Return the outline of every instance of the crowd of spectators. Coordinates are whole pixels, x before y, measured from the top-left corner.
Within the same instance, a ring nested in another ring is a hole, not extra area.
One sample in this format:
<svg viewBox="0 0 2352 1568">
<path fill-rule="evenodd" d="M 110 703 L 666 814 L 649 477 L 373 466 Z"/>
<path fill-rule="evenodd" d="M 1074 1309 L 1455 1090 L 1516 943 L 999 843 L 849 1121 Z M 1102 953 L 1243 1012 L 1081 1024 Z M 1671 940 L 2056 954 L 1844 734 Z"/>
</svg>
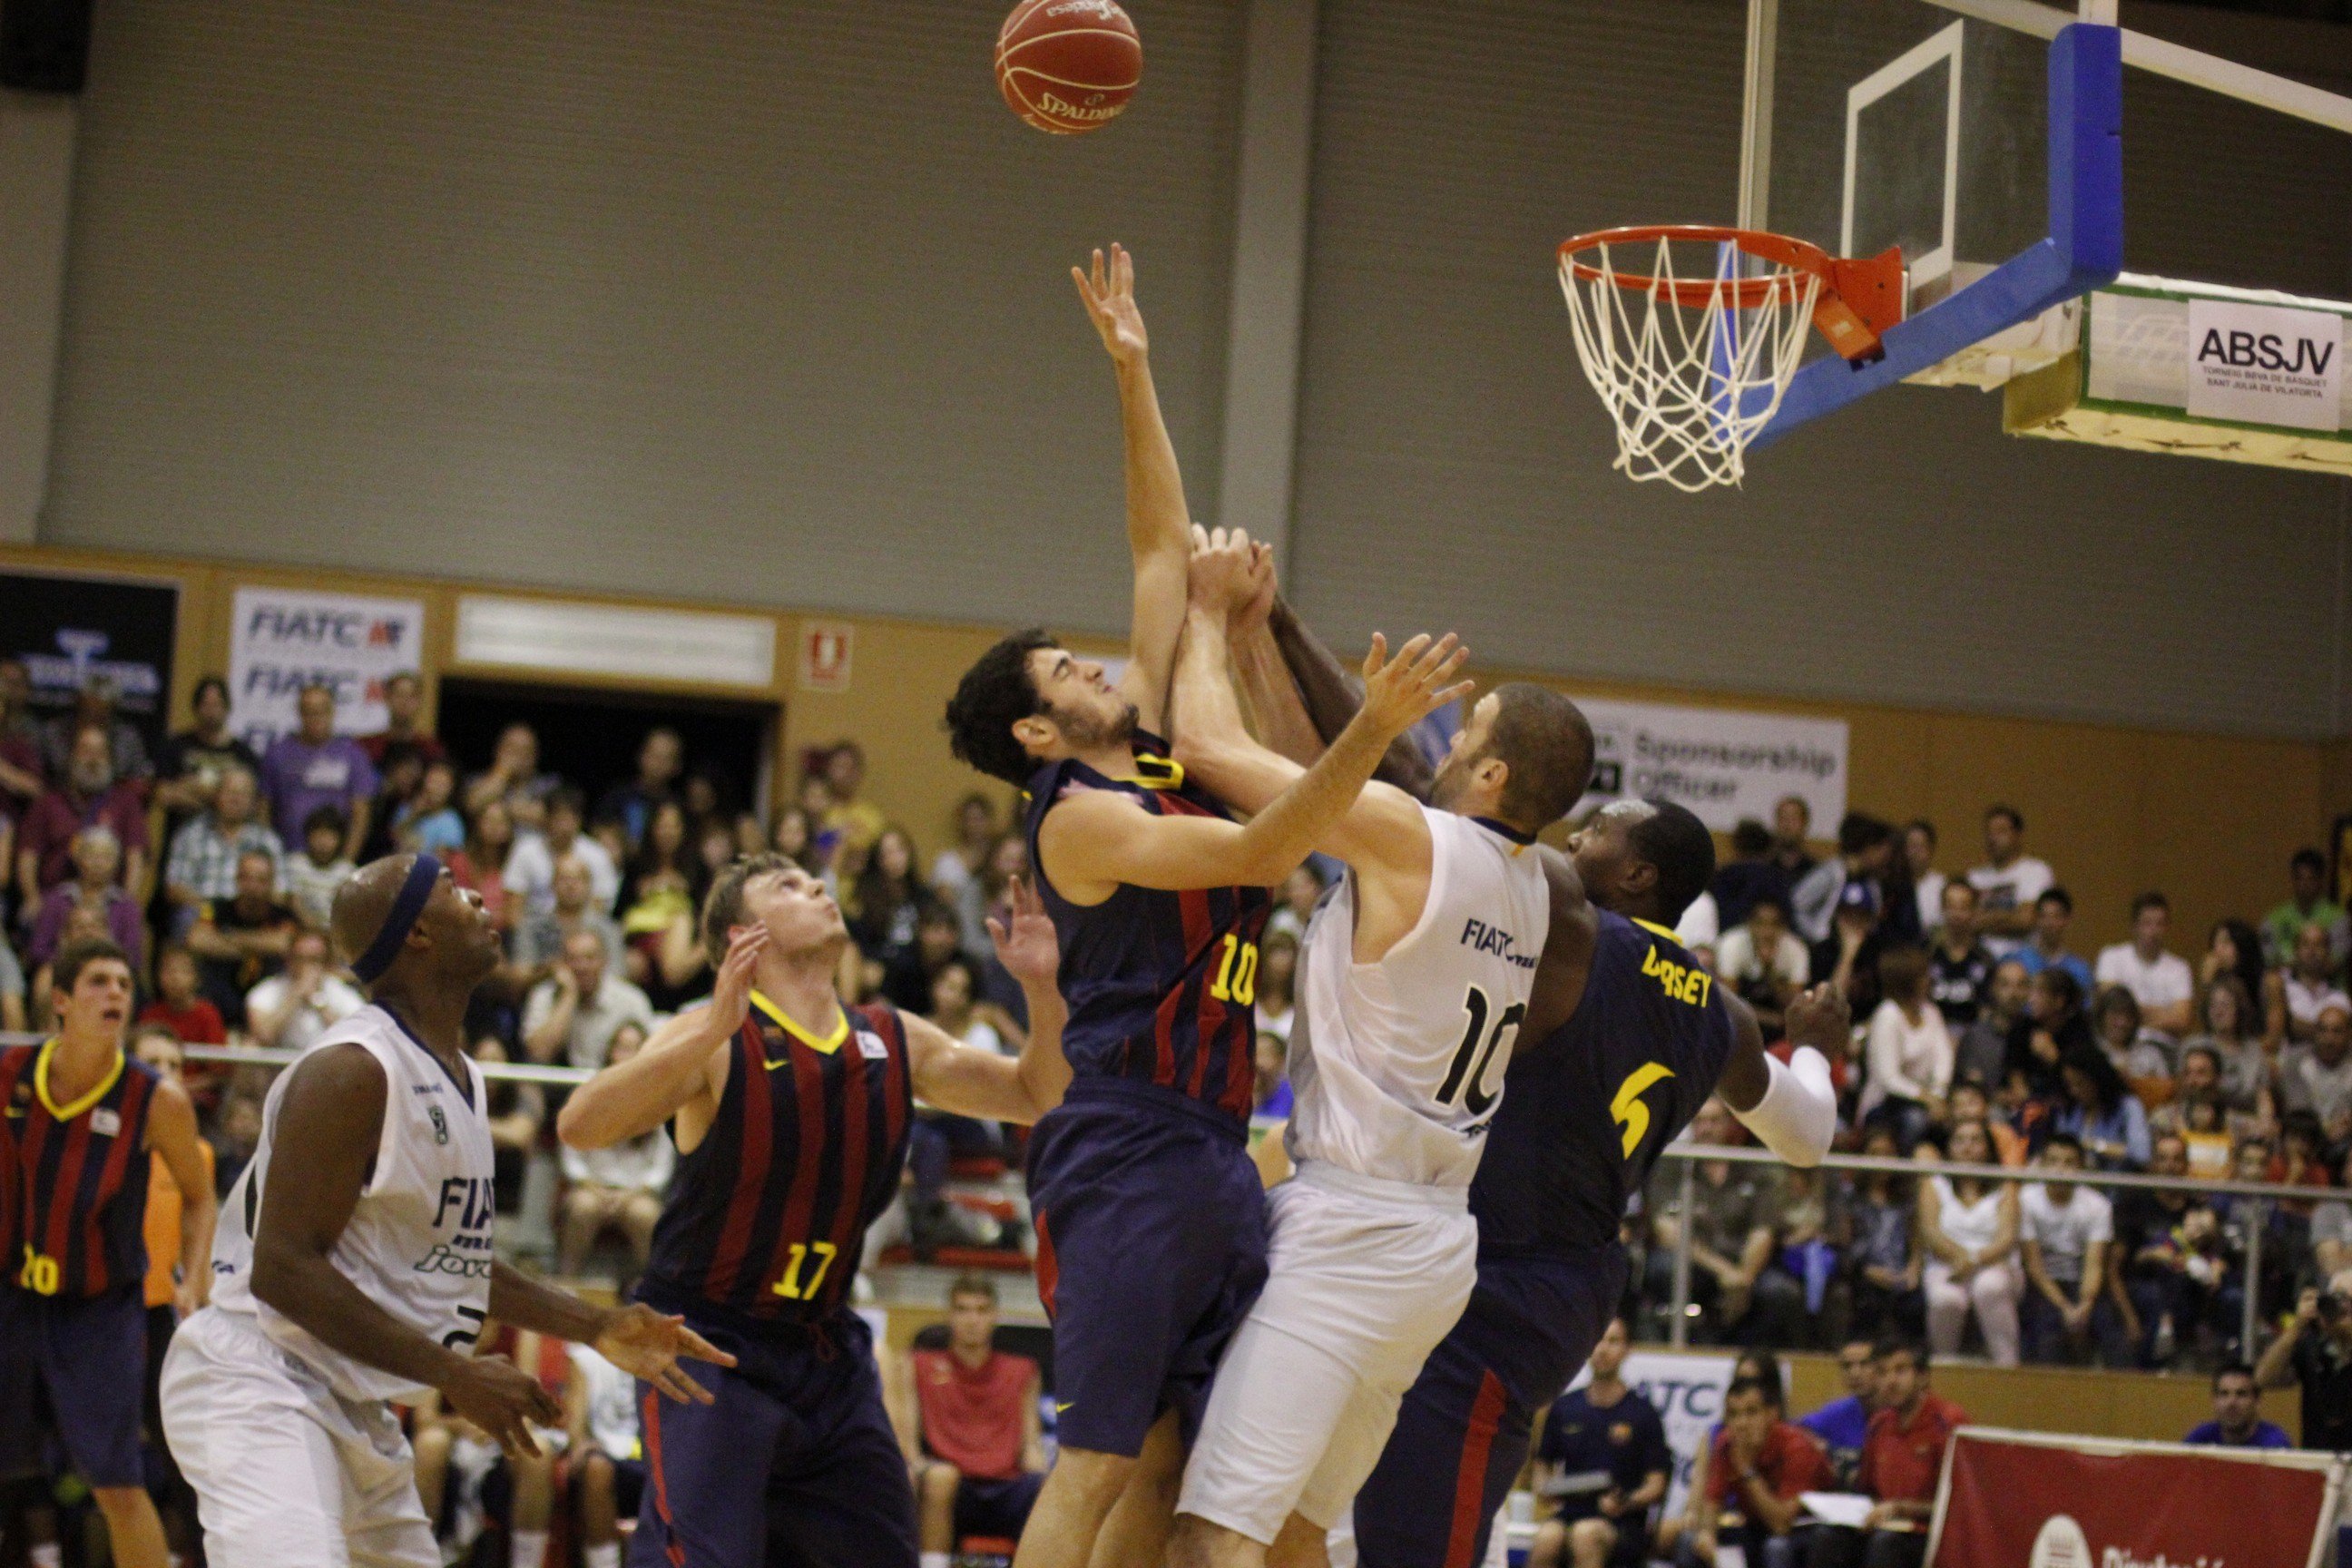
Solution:
<svg viewBox="0 0 2352 1568">
<path fill-rule="evenodd" d="M 1685 1215 L 1682 1164 L 1664 1162 L 1626 1233 L 1648 1255 L 1628 1309 L 1650 1333 L 1664 1334 L 1681 1228 L 1689 1226 L 1691 1325 L 1701 1342 L 1830 1347 L 1854 1334 L 1916 1333 L 1939 1356 L 1977 1349 L 1992 1361 L 2210 1366 L 2262 1349 L 2240 1343 L 2249 1292 L 2265 1321 L 2282 1321 L 2304 1288 L 2352 1289 L 2352 1002 L 2343 988 L 2352 934 L 2316 849 L 2294 855 L 2283 900 L 2260 918 L 2216 921 L 2200 948 L 2177 952 L 2168 900 L 2154 889 L 2132 900 L 2129 939 L 2085 955 L 2068 944 L 2074 903 L 2051 867 L 2029 854 L 2022 814 L 1997 805 L 1983 816 L 1983 861 L 1962 873 L 1937 869 L 1937 830 L 1925 820 L 1897 827 L 1856 812 L 1839 823 L 1833 855 L 1814 860 L 1803 802 L 1788 799 L 1770 826 L 1743 822 L 1710 889 L 1684 918 L 1682 939 L 1757 1011 L 1769 1041 L 1799 988 L 1829 983 L 1853 1004 L 1856 1037 L 1832 1065 L 1841 1096 L 1840 1150 L 1892 1158 L 2036 1170 L 2032 1182 L 1881 1170 L 1848 1177 L 1719 1161 L 1696 1161 Z M 2107 1196 L 2080 1179 L 2103 1171 L 2277 1183 L 2315 1189 L 2309 1201 L 2138 1189 Z M 1690 1130 L 1696 1144 L 1738 1145 L 1745 1136 L 1720 1105 L 1709 1105 Z"/>
</svg>

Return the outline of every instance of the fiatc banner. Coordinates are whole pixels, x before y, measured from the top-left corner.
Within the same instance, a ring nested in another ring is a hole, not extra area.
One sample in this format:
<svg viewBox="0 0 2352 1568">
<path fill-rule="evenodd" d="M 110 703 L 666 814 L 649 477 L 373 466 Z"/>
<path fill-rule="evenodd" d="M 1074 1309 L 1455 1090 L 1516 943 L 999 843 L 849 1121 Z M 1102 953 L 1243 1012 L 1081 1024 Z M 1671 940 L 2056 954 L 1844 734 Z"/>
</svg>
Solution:
<svg viewBox="0 0 2352 1568">
<path fill-rule="evenodd" d="M 1845 721 L 1729 710 L 1576 698 L 1595 732 L 1594 784 L 1579 807 L 1587 810 L 1622 798 L 1661 798 L 1685 805 L 1716 831 L 1729 832 L 1742 817 L 1770 824 L 1774 805 L 1792 795 L 1806 801 L 1817 836 L 1831 836 L 1846 809 L 1849 730 Z"/>
<path fill-rule="evenodd" d="M 152 758 L 164 739 L 176 629 L 178 589 L 172 584 L 22 572 L 0 573 L 0 656 L 23 662 L 31 685 L 31 707 L 43 719 L 70 711 L 84 683 L 94 676 L 107 678 L 115 687 L 118 714 L 140 731 Z"/>
<path fill-rule="evenodd" d="M 2071 1437 L 1969 1427 L 1958 1431 L 1951 1445 L 1929 1559 L 1932 1568 L 2316 1568 L 2340 1485 L 2340 1462 L 2335 1456 L 2293 1450 L 2252 1450 Z"/>
<path fill-rule="evenodd" d="M 229 674 L 235 731 L 257 750 L 297 726 L 297 699 L 304 686 L 323 681 L 335 691 L 337 732 L 355 735 L 382 730 L 386 722 L 382 687 L 390 676 L 419 669 L 425 612 L 422 603 L 272 587 L 241 587 L 236 593 Z"/>
</svg>

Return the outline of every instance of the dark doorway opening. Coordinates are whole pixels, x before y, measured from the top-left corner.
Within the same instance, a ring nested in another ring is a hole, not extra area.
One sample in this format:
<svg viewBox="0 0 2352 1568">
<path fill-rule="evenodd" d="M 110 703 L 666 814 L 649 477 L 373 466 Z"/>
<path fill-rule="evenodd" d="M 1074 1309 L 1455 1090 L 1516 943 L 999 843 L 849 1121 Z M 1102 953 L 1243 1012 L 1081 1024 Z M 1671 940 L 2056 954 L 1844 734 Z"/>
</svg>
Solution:
<svg viewBox="0 0 2352 1568">
<path fill-rule="evenodd" d="M 467 775 L 488 765 L 500 730 L 516 721 L 530 723 L 539 737 L 542 767 L 579 786 L 592 805 L 605 789 L 635 775 L 638 750 L 647 730 L 664 724 L 680 733 L 688 773 L 703 772 L 714 781 L 723 809 L 767 812 L 776 738 L 782 715 L 781 704 L 448 677 L 440 682 L 436 732 Z"/>
</svg>

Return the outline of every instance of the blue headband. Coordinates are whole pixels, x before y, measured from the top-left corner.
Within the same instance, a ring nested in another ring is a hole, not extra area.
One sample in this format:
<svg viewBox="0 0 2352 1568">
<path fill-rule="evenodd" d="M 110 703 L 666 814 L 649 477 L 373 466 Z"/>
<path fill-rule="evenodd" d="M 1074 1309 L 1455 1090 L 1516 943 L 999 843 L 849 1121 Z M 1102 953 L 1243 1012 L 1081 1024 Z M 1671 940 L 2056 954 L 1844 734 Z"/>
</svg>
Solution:
<svg viewBox="0 0 2352 1568">
<path fill-rule="evenodd" d="M 352 972 L 364 984 L 373 984 L 397 959 L 442 873 L 442 863 L 429 852 L 416 855 L 383 924 L 367 950 L 352 965 Z"/>
</svg>

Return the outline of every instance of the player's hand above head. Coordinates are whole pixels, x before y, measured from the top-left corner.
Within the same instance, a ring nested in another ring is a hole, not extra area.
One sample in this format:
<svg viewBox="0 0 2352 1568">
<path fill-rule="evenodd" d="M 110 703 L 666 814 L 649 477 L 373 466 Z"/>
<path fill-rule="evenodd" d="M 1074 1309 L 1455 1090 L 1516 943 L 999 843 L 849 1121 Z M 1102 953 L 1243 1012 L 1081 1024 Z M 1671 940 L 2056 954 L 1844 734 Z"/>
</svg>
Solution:
<svg viewBox="0 0 2352 1568">
<path fill-rule="evenodd" d="M 1009 900 L 1002 918 L 992 912 L 985 921 L 998 961 L 1016 980 L 1052 983 L 1058 973 L 1060 958 L 1057 933 L 1034 886 L 1026 879 L 1015 877 L 1008 886 Z"/>
<path fill-rule="evenodd" d="M 440 1387 L 450 1410 L 482 1430 L 510 1457 L 536 1456 L 540 1450 L 529 1428 L 531 1423 L 551 1426 L 561 1425 L 565 1415 L 560 1403 L 536 1380 L 499 1355 L 464 1358 L 457 1373 Z"/>
<path fill-rule="evenodd" d="M 1237 638 L 1255 632 L 1269 621 L 1278 589 L 1272 547 L 1262 542 L 1253 542 L 1251 545 L 1252 595 L 1233 611 L 1228 621 L 1228 635 Z"/>
<path fill-rule="evenodd" d="M 1071 269 L 1088 315 L 1115 362 L 1119 363 L 1140 363 L 1148 354 L 1148 335 L 1134 297 L 1134 269 L 1131 256 L 1115 242 L 1110 247 L 1108 263 L 1102 249 L 1093 251 L 1090 270 L 1075 267 Z"/>
<path fill-rule="evenodd" d="M 682 1317 L 660 1314 L 640 1302 L 615 1310 L 598 1336 L 593 1348 L 616 1367 L 649 1384 L 676 1403 L 713 1404 L 713 1396 L 678 1367 L 680 1358 L 693 1358 L 728 1368 L 736 1364 L 734 1357 L 716 1348 L 685 1325 Z"/>
<path fill-rule="evenodd" d="M 1793 996 L 1784 1010 L 1784 1026 L 1788 1038 L 1796 1045 L 1811 1046 L 1826 1054 L 1850 1038 L 1852 1023 L 1850 1003 L 1831 985 L 1824 984 Z"/>
<path fill-rule="evenodd" d="M 1384 637 L 1375 631 L 1362 670 L 1365 686 L 1364 702 L 1354 721 L 1365 725 L 1382 737 L 1392 738 L 1436 710 L 1472 692 L 1472 683 L 1453 681 L 1469 655 L 1452 633 L 1434 641 L 1425 633 L 1410 639 L 1393 658 L 1389 658 Z"/>
<path fill-rule="evenodd" d="M 1205 531 L 1194 524 L 1189 583 L 1190 602 L 1204 610 L 1230 616 L 1249 602 L 1257 591 L 1254 546 L 1244 529 Z"/>
<path fill-rule="evenodd" d="M 765 926 L 742 927 L 732 933 L 726 954 L 716 975 L 710 1005 L 713 1023 L 724 1025 L 724 1032 L 731 1037 L 743 1024 L 749 1012 L 751 995 L 759 958 L 765 951 L 769 935 Z"/>
</svg>

